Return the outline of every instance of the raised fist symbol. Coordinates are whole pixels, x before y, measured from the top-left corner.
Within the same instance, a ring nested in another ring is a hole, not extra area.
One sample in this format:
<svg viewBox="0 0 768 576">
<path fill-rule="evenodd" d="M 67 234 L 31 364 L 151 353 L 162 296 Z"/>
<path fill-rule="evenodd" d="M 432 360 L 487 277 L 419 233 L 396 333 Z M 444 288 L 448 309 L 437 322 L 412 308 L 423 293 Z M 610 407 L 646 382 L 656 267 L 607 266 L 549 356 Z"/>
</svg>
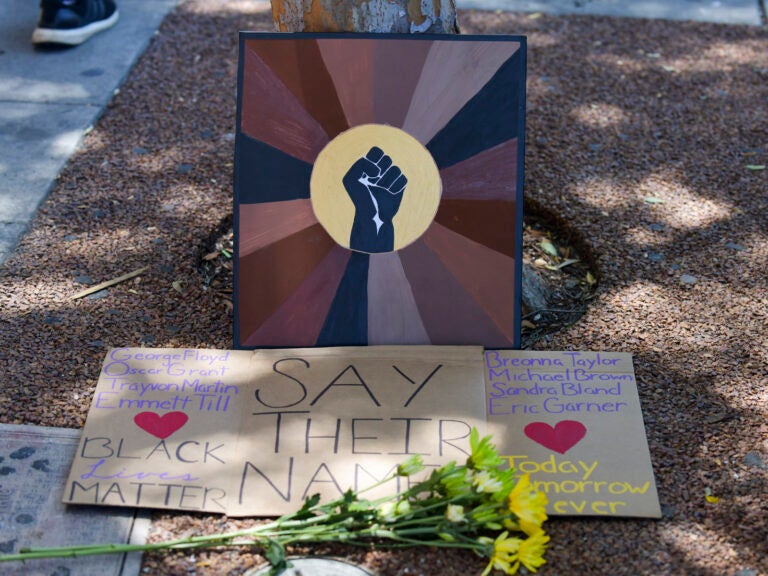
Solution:
<svg viewBox="0 0 768 576">
<path fill-rule="evenodd" d="M 350 167 L 343 179 L 343 184 L 353 203 L 356 211 L 350 236 L 350 248 L 367 253 L 389 252 L 394 250 L 394 229 L 392 220 L 399 209 L 407 183 L 407 178 L 385 153 L 379 147 L 372 147 L 365 156 L 360 158 Z"/>
</svg>

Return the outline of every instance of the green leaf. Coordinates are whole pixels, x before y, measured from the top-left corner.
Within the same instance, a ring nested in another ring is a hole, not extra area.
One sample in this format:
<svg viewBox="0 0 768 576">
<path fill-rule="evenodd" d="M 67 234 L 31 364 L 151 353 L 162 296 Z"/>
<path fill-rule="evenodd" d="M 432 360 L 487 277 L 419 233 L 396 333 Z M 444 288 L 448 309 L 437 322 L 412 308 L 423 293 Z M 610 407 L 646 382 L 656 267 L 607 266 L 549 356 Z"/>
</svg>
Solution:
<svg viewBox="0 0 768 576">
<path fill-rule="evenodd" d="M 295 513 L 294 518 L 298 520 L 302 520 L 311 517 L 315 515 L 313 510 L 318 504 L 320 500 L 320 494 L 315 494 L 312 496 L 306 498 L 302 507 Z"/>
<path fill-rule="evenodd" d="M 351 504 L 353 504 L 357 499 L 357 495 L 350 487 L 343 495 L 342 499 L 339 500 L 339 510 L 342 512 L 347 512 Z"/>
<path fill-rule="evenodd" d="M 222 248 L 221 251 L 221 252 L 226 258 L 231 259 L 232 257 L 232 253 L 231 253 L 227 250 Z"/>
<path fill-rule="evenodd" d="M 644 198 L 644 201 L 649 204 L 663 204 L 666 202 L 662 199 L 657 197 L 653 197 L 649 196 Z"/>
<path fill-rule="evenodd" d="M 264 553 L 265 557 L 274 569 L 284 569 L 286 566 L 286 555 L 284 547 L 278 542 L 270 539 L 268 545 Z"/>
<path fill-rule="evenodd" d="M 749 170 L 754 171 L 761 171 L 766 169 L 766 165 L 748 165 L 745 167 Z"/>
</svg>

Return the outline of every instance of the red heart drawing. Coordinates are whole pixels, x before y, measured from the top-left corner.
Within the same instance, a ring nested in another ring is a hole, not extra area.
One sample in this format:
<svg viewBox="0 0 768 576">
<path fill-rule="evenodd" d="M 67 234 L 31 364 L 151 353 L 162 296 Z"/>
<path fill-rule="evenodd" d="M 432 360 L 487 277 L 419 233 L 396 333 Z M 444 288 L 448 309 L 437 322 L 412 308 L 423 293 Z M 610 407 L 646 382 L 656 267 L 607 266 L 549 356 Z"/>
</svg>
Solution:
<svg viewBox="0 0 768 576">
<path fill-rule="evenodd" d="M 542 422 L 534 422 L 529 424 L 524 428 L 524 432 L 527 437 L 541 445 L 560 454 L 564 454 L 574 446 L 585 436 L 587 429 L 581 422 L 568 420 L 564 420 L 559 422 L 553 427 L 546 423 Z"/>
<path fill-rule="evenodd" d="M 153 412 L 142 412 L 137 414 L 134 418 L 135 424 L 142 429 L 157 438 L 164 439 L 168 437 L 185 425 L 188 420 L 188 415 L 180 411 L 176 411 L 167 413 L 161 416 Z"/>
</svg>

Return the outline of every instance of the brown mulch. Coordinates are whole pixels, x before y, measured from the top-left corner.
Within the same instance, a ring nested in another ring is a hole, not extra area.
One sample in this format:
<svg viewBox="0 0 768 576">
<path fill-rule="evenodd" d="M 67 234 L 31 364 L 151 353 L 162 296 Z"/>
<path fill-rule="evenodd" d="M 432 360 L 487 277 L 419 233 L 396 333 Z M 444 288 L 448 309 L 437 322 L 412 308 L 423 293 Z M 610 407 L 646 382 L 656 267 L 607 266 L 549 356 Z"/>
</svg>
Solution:
<svg viewBox="0 0 768 576">
<path fill-rule="evenodd" d="M 768 574 L 768 169 L 768 113 L 768 34 L 761 29 L 713 24 L 468 12 L 461 15 L 464 33 L 524 33 L 529 39 L 526 186 L 528 206 L 557 217 L 557 234 L 594 266 L 597 283 L 586 313 L 562 329 L 533 340 L 535 348 L 632 352 L 664 517 L 660 520 L 555 519 L 547 524 L 553 540 L 542 575 L 685 574 L 743 576 Z M 225 285 L 205 281 L 204 259 L 212 239 L 225 233 L 231 205 L 237 29 L 271 29 L 269 19 L 251 3 L 219 0 L 188 0 L 169 17 L 115 99 L 64 172 L 13 256 L 0 266 L 0 422 L 75 427 L 83 425 L 104 352 L 112 346 L 231 347 L 231 310 Z M 483 563 L 469 554 L 428 550 L 393 552 L 333 547 L 313 549 L 345 556 L 383 575 L 461 575 L 479 573 Z M 144 571 L 149 574 L 239 575 L 260 559 L 250 554 L 228 551 L 146 557 Z M 154 537 L 204 532 L 244 523 L 200 515 L 162 514 L 155 518 Z M 68 297 L 89 285 L 144 267 L 150 270 L 137 278 L 74 302 Z"/>
</svg>

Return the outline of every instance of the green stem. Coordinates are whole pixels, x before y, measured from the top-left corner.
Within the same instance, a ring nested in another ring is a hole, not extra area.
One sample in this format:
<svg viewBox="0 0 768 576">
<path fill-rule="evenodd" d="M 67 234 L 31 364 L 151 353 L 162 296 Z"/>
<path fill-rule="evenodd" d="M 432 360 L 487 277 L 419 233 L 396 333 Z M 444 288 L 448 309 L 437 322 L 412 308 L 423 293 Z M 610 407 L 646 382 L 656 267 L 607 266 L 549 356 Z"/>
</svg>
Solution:
<svg viewBox="0 0 768 576">
<path fill-rule="evenodd" d="M 487 547 L 469 536 L 482 527 L 468 518 L 465 524 L 457 525 L 448 530 L 456 540 L 449 542 L 435 537 L 441 525 L 447 522 L 444 513 L 432 514 L 433 510 L 444 509 L 448 504 L 463 503 L 467 507 L 477 503 L 470 493 L 445 499 L 434 493 L 435 488 L 446 474 L 438 474 L 418 483 L 400 494 L 389 495 L 366 503 L 363 510 L 349 511 L 350 499 L 347 494 L 329 503 L 316 505 L 281 517 L 271 522 L 246 529 L 221 534 L 196 536 L 149 544 L 101 544 L 24 550 L 16 554 L 0 555 L 0 562 L 21 561 L 41 558 L 86 556 L 103 554 L 198 548 L 206 546 L 254 546 L 263 549 L 272 541 L 284 546 L 297 542 L 340 542 L 358 546 L 367 545 L 370 538 L 383 539 L 386 547 L 422 546 L 426 545 L 447 548 L 460 548 L 471 549 L 487 555 Z M 416 507 L 412 515 L 389 524 L 375 525 L 378 505 L 391 501 L 398 502 L 411 499 Z M 359 495 L 375 489 L 396 479 L 398 475 L 394 473 L 355 494 L 352 499 L 360 506 Z M 447 474 L 456 474 L 455 467 Z"/>
</svg>

